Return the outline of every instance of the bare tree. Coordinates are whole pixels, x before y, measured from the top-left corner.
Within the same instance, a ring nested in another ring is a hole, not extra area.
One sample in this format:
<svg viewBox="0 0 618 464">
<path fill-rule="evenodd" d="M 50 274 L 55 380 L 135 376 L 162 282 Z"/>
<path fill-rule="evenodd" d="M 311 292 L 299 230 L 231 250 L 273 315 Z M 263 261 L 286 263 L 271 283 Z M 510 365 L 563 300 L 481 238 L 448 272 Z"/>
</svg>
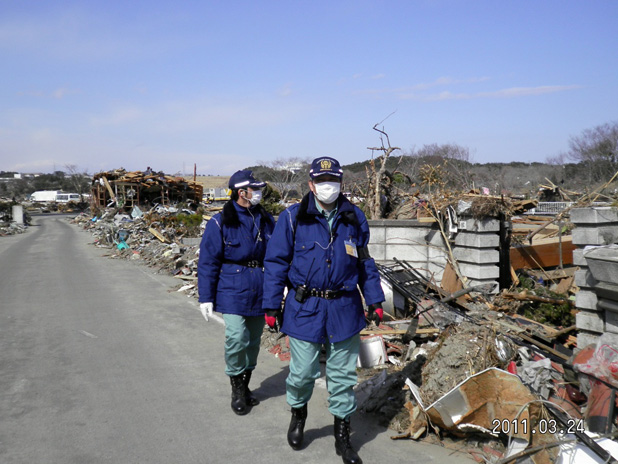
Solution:
<svg viewBox="0 0 618 464">
<path fill-rule="evenodd" d="M 472 187 L 473 177 L 471 168 L 470 153 L 469 149 L 456 144 L 433 144 L 425 145 L 417 150 L 413 148 L 407 153 L 406 160 L 406 166 L 402 168 L 414 179 L 419 179 L 420 172 L 420 168 L 427 165 L 442 166 L 442 171 L 446 181 L 453 187 L 464 190 Z"/>
<path fill-rule="evenodd" d="M 83 194 L 89 191 L 90 187 L 90 177 L 87 172 L 80 172 L 80 171 L 77 165 L 67 164 L 65 167 L 69 182 L 71 186 L 75 193 Z"/>
<path fill-rule="evenodd" d="M 546 164 L 554 166 L 562 166 L 565 164 L 567 155 L 564 153 L 559 153 L 558 155 L 546 157 Z"/>
<path fill-rule="evenodd" d="M 271 185 L 279 191 L 282 201 L 287 201 L 291 193 L 296 192 L 300 195 L 304 192 L 303 183 L 308 177 L 308 172 L 310 164 L 310 160 L 298 157 L 291 157 L 287 158 L 278 158 L 272 161 L 264 162 L 259 162 L 259 164 L 267 168 L 263 173 L 264 180 L 268 181 Z"/>
<path fill-rule="evenodd" d="M 380 133 L 381 147 L 368 147 L 372 152 L 372 158 L 368 169 L 369 187 L 366 202 L 366 207 L 372 219 L 379 219 L 383 217 L 384 205 L 382 201 L 384 187 L 383 182 L 385 175 L 387 161 L 392 152 L 401 148 L 396 147 L 392 147 L 387 133 L 382 129 L 376 128 L 380 123 L 373 125 L 373 129 Z M 382 152 L 382 154 L 373 158 L 374 151 Z M 376 161 L 379 161 L 379 165 L 376 169 Z"/>
<path fill-rule="evenodd" d="M 593 128 L 584 130 L 580 136 L 576 137 L 571 137 L 569 141 L 569 151 L 567 155 L 570 159 L 583 164 L 588 168 L 589 182 L 593 183 L 605 181 L 611 177 L 618 169 L 618 122 L 613 122 L 600 125 Z"/>
</svg>

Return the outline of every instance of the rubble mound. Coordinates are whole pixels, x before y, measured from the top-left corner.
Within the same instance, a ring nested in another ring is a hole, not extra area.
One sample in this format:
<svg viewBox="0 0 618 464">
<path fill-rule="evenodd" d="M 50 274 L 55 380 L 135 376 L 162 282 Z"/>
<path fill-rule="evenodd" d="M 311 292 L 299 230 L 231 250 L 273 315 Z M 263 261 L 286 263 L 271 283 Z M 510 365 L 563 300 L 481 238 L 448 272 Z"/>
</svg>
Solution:
<svg viewBox="0 0 618 464">
<path fill-rule="evenodd" d="M 421 396 L 425 405 L 429 405 L 451 390 L 458 384 L 472 375 L 490 367 L 504 368 L 512 357 L 509 343 L 503 338 L 497 335 L 491 327 L 483 326 L 470 322 L 463 323 L 451 326 L 441 334 L 436 343 L 427 353 L 427 361 L 423 368 L 422 377 Z"/>
</svg>

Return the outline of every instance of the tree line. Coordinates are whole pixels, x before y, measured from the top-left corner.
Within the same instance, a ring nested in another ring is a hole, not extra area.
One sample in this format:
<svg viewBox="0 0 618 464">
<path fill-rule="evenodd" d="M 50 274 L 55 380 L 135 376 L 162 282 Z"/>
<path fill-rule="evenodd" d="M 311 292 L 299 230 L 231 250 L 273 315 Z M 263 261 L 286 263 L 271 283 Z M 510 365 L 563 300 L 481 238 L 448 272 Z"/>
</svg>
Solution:
<svg viewBox="0 0 618 464">
<path fill-rule="evenodd" d="M 548 158 L 544 162 L 474 163 L 469 148 L 454 144 L 432 144 L 406 150 L 391 147 L 386 131 L 373 127 L 380 133 L 381 147 L 372 147 L 370 159 L 343 166 L 345 172 L 343 189 L 353 196 L 364 197 L 381 189 L 383 195 L 391 191 L 426 194 L 432 185 L 441 185 L 455 191 L 479 190 L 495 195 L 519 195 L 533 199 L 539 193 L 539 187 L 554 187 L 575 193 L 584 193 L 609 180 L 618 170 L 618 122 L 612 122 L 584 130 L 581 134 L 570 138 L 568 152 Z M 310 159 L 292 157 L 263 161 L 251 167 L 257 177 L 268 181 L 283 202 L 302 197 L 308 191 L 307 182 Z M 65 170 L 26 179 L 16 179 L 10 182 L 0 182 L 0 196 L 23 198 L 36 190 L 61 190 L 87 194 L 90 189 L 90 176 L 73 165 L 67 165 Z M 0 177 L 12 177 L 12 173 L 2 171 Z"/>
</svg>

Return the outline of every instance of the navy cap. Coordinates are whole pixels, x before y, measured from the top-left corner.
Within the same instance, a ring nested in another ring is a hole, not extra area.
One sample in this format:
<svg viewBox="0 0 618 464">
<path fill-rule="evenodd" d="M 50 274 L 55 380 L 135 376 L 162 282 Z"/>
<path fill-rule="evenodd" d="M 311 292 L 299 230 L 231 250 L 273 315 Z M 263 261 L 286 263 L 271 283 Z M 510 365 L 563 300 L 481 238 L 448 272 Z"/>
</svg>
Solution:
<svg viewBox="0 0 618 464">
<path fill-rule="evenodd" d="M 343 172 L 339 163 L 336 159 L 329 157 L 321 157 L 313 160 L 309 173 L 311 178 L 313 179 L 322 175 L 331 175 L 336 177 L 341 178 L 343 174 Z"/>
<path fill-rule="evenodd" d="M 259 189 L 263 188 L 266 184 L 265 182 L 261 182 L 255 179 L 251 170 L 241 170 L 236 172 L 230 177 L 228 185 L 230 189 L 237 189 L 246 188 Z"/>
</svg>

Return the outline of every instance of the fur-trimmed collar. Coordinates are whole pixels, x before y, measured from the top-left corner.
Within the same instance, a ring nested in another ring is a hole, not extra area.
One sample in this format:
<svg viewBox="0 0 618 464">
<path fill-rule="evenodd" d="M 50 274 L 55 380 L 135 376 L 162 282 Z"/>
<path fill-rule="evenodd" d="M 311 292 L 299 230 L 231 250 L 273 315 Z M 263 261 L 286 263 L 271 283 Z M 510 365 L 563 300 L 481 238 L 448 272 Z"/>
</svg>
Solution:
<svg viewBox="0 0 618 464">
<path fill-rule="evenodd" d="M 225 204 L 222 211 L 221 215 L 222 225 L 225 225 L 229 227 L 236 227 L 240 226 L 240 221 L 237 208 L 243 208 L 238 206 L 234 200 L 228 200 Z M 262 218 L 262 223 L 267 222 L 272 222 L 271 217 L 266 211 L 263 206 L 258 204 L 258 205 L 251 207 L 251 211 L 255 216 L 260 215 Z"/>
<path fill-rule="evenodd" d="M 301 202 L 297 215 L 297 220 L 304 223 L 316 221 L 316 216 L 320 215 L 315 203 L 315 198 L 314 193 L 310 192 L 304 196 Z M 344 195 L 340 194 L 337 200 L 338 204 L 338 211 L 337 215 L 341 217 L 341 221 L 345 224 L 358 224 L 358 220 L 354 211 L 354 207 Z"/>
</svg>

